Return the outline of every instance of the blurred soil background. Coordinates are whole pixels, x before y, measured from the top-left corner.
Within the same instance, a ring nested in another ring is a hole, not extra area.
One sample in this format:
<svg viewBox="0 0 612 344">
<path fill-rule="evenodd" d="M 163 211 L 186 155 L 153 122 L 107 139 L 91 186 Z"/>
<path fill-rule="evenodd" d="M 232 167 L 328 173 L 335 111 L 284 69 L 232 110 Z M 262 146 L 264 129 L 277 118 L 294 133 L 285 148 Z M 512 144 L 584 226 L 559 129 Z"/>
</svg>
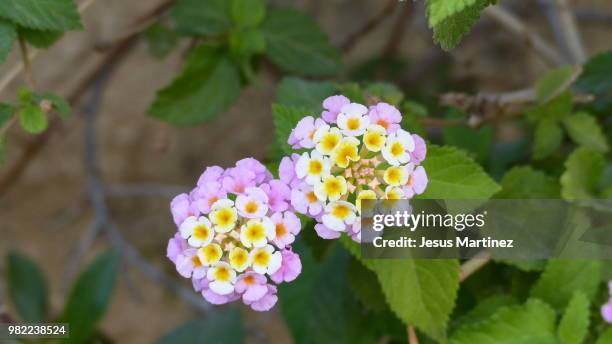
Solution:
<svg viewBox="0 0 612 344">
<path fill-rule="evenodd" d="M 257 83 L 249 87 L 230 111 L 210 123 L 194 128 L 176 128 L 144 115 L 156 91 L 167 84 L 180 69 L 185 46 L 163 60 L 154 59 L 140 40 L 120 61 L 105 87 L 95 126 L 101 178 L 117 191 L 108 198 L 112 215 L 126 239 L 159 268 L 179 280 L 165 256 L 166 243 L 175 230 L 168 209 L 172 191 L 193 186 L 206 165 L 228 166 L 238 159 L 250 156 L 263 159 L 273 138 L 273 126 L 270 107 L 274 100 L 275 75 L 263 67 Z M 5 255 L 13 248 L 35 258 L 50 281 L 52 310 L 60 312 L 75 267 L 81 268 L 109 244 L 101 235 L 79 263 L 74 261 L 75 250 L 92 225 L 92 213 L 87 200 L 84 167 L 83 121 L 79 105 L 75 104 L 75 117 L 53 132 L 21 173 L 0 191 L 0 274 L 5 275 Z M 525 87 L 542 74 L 547 66 L 520 41 L 486 17 L 453 53 L 444 53 L 434 46 L 425 21 L 422 0 L 396 4 L 375 31 L 359 39 L 343 58 L 349 68 L 361 65 L 374 57 L 388 56 L 400 62 L 398 72 L 374 75 L 395 82 L 412 93 L 425 93 L 433 97 L 444 91 L 508 91 Z M 83 15 L 85 30 L 66 34 L 60 42 L 38 56 L 32 65 L 38 88 L 66 95 L 74 93 L 84 78 L 100 65 L 106 51 L 135 29 L 136 22 L 163 2 L 155 0 L 138 1 L 107 0 L 94 2 Z M 109 311 L 102 324 L 103 331 L 118 343 L 151 343 L 162 334 L 194 316 L 193 310 L 174 295 L 130 266 L 125 264 Z M 371 18 L 389 7 L 388 1 L 364 0 L 273 1 L 273 3 L 300 7 L 314 16 L 340 47 Z M 589 55 L 607 48 L 612 37 L 612 2 L 604 0 L 573 1 Z M 291 338 L 276 311 L 274 313 L 247 312 L 250 343 L 291 343 Z M 539 33 L 554 42 L 547 20 L 537 1 L 502 1 Z M 10 146 L 6 164 L 0 171 L 0 181 L 7 178 L 6 172 L 19 161 L 29 143 L 36 139 L 15 128 L 9 136 Z M 18 77 L 0 96 L 0 100 L 12 99 L 23 80 Z M 15 53 L 0 69 L 0 79 L 18 62 L 19 56 Z M 391 33 L 404 30 L 399 41 L 390 40 Z M 135 190 L 136 195 L 126 194 L 126 185 Z M 180 280 L 182 284 L 190 288 L 188 280 Z M 142 190 L 149 190 L 152 195 L 142 195 Z M 391 63 L 379 60 L 373 63 Z"/>
</svg>

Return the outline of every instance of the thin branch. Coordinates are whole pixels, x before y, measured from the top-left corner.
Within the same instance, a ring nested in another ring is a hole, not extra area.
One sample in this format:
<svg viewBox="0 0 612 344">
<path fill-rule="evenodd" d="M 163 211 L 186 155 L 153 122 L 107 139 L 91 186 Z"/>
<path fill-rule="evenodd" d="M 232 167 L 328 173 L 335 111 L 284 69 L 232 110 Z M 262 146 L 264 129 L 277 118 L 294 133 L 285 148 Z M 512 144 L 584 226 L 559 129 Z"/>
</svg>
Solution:
<svg viewBox="0 0 612 344">
<path fill-rule="evenodd" d="M 488 251 L 481 251 L 469 260 L 461 265 L 460 272 L 460 280 L 461 282 L 468 278 L 471 275 L 482 268 L 489 262 L 491 261 L 492 257 L 491 253 Z"/>
<path fill-rule="evenodd" d="M 347 38 L 341 46 L 341 50 L 345 53 L 347 53 L 351 51 L 359 40 L 373 31 L 383 22 L 385 18 L 392 14 L 398 2 L 397 0 L 388 0 L 387 4 L 379 14 L 373 17 L 362 26 L 356 31 Z"/>
<path fill-rule="evenodd" d="M 407 329 L 408 339 L 408 343 L 411 344 L 419 344 L 419 342 L 415 329 L 412 325 L 408 325 Z"/>
<path fill-rule="evenodd" d="M 22 59 L 23 67 L 24 65 L 25 76 L 26 82 L 31 89 L 35 89 L 35 80 L 34 78 L 31 64 L 27 45 L 24 39 L 21 36 L 18 40 Z"/>
<path fill-rule="evenodd" d="M 582 64 L 586 61 L 587 57 L 579 32 L 576 25 L 574 16 L 569 5 L 568 0 L 554 0 L 555 7 L 560 24 L 560 29 L 566 45 L 574 63 Z"/>
<path fill-rule="evenodd" d="M 538 34 L 529 28 L 515 15 L 502 7 L 498 5 L 496 6 L 490 6 L 485 9 L 484 13 L 492 19 L 512 33 L 517 36 L 531 47 L 548 63 L 554 66 L 562 64 L 563 62 L 558 51 L 553 47 Z"/>
<path fill-rule="evenodd" d="M 14 66 L 6 73 L 5 77 L 0 80 L 0 93 L 21 73 L 24 68 L 24 64 L 22 60 Z M 78 10 L 81 15 L 93 4 L 95 0 L 85 0 L 79 5 Z M 28 55 L 27 61 L 32 61 L 39 55 L 40 50 L 35 49 L 31 49 Z"/>
<path fill-rule="evenodd" d="M 389 57 L 394 55 L 399 47 L 401 43 L 406 30 L 407 25 L 410 23 L 414 13 L 415 3 L 411 1 L 409 2 L 402 2 L 401 5 L 402 7 L 399 14 L 389 35 L 389 38 L 383 51 L 383 56 Z"/>
</svg>

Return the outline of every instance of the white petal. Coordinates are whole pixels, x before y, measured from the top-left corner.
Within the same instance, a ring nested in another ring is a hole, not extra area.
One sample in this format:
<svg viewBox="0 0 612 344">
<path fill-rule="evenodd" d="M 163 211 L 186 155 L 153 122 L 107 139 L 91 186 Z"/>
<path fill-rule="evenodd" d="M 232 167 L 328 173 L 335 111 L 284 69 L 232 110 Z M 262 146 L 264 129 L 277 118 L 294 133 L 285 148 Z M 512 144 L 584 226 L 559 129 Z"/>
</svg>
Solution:
<svg viewBox="0 0 612 344">
<path fill-rule="evenodd" d="M 234 290 L 234 285 L 228 282 L 214 281 L 209 284 L 209 288 L 214 292 L 220 295 L 227 295 L 233 292 Z"/>
<path fill-rule="evenodd" d="M 267 273 L 271 275 L 278 271 L 278 270 L 281 266 L 282 262 L 282 257 L 281 253 L 278 251 L 273 254 L 272 255 L 270 262 L 267 269 Z"/>
</svg>

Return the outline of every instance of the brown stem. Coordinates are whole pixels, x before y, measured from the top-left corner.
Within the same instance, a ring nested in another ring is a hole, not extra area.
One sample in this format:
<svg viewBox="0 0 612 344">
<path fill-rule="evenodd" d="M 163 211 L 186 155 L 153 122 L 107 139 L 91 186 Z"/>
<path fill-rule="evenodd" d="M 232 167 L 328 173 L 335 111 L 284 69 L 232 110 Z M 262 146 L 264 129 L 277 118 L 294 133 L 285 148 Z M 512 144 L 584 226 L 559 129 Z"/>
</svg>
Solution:
<svg viewBox="0 0 612 344">
<path fill-rule="evenodd" d="M 384 20 L 387 17 L 392 14 L 398 2 L 397 0 L 389 0 L 386 5 L 384 9 L 377 15 L 373 17 L 355 32 L 349 36 L 341 46 L 341 50 L 345 53 L 349 53 L 360 39 L 376 29 Z"/>
<path fill-rule="evenodd" d="M 408 325 L 407 329 L 408 339 L 408 343 L 411 344 L 419 344 L 419 341 L 415 330 L 413 326 L 412 325 Z"/>
</svg>

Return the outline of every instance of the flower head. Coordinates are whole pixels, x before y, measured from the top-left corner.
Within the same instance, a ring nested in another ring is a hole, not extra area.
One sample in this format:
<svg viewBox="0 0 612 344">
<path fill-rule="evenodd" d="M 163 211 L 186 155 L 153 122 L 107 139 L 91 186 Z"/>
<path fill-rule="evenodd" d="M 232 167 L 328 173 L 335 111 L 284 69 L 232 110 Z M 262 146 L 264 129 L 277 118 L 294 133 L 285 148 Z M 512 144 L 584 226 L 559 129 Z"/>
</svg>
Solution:
<svg viewBox="0 0 612 344">
<path fill-rule="evenodd" d="M 608 302 L 601 307 L 601 313 L 604 320 L 609 323 L 612 324 L 612 281 L 610 281 L 608 285 L 609 289 L 610 298 Z"/>
<path fill-rule="evenodd" d="M 296 159 L 286 161 L 282 180 L 272 179 L 271 173 L 257 160 L 249 158 L 238 161 L 235 167 L 223 170 L 219 167 L 208 167 L 200 177 L 193 191 L 175 197 L 171 203 L 171 211 L 177 226 L 177 231 L 167 244 L 167 256 L 175 265 L 178 273 L 185 278 L 191 278 L 195 291 L 200 292 L 205 300 L 213 304 L 225 304 L 239 299 L 256 311 L 269 310 L 277 302 L 276 288 L 272 283 L 287 282 L 294 279 L 301 270 L 299 256 L 291 252 L 291 245 L 301 228 L 300 219 L 293 213 L 294 209 L 291 203 L 291 182 L 296 187 L 305 184 L 295 174 Z M 283 263 L 284 256 L 288 261 Z"/>
<path fill-rule="evenodd" d="M 337 238 L 344 232 L 356 241 L 361 241 L 361 222 L 358 220 L 362 213 L 361 201 L 365 199 L 383 199 L 390 204 L 396 205 L 398 199 L 409 199 L 424 192 L 428 182 L 427 174 L 421 164 L 426 155 L 426 143 L 420 136 L 410 133 L 400 127 L 402 116 L 398 109 L 387 103 L 374 104 L 368 108 L 361 104 L 350 102 L 345 96 L 334 96 L 326 99 L 323 104 L 324 110 L 322 114 L 325 124 L 315 125 L 317 118 L 308 117 L 299 122 L 289 143 L 295 140 L 295 134 L 305 127 L 315 128 L 312 144 L 300 145 L 300 155 L 295 154 L 284 159 L 282 165 L 282 176 L 291 183 L 291 208 L 300 213 L 309 216 L 316 221 L 315 230 L 320 237 L 327 239 Z M 288 171 L 292 164 L 295 168 L 295 174 Z"/>
</svg>

